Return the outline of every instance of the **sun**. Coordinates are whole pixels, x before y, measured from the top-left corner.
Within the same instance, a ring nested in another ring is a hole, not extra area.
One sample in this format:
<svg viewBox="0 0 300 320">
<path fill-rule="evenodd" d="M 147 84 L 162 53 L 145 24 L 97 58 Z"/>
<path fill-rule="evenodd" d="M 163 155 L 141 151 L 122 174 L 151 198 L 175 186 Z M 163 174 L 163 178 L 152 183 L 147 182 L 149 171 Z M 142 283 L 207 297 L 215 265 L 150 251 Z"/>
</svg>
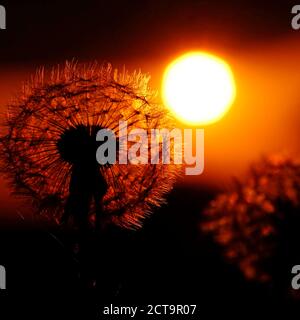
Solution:
<svg viewBox="0 0 300 320">
<path fill-rule="evenodd" d="M 235 98 L 236 92 L 236 88 L 234 78 L 231 69 L 227 63 L 219 57 L 203 52 L 190 52 L 178 58 L 169 65 L 166 70 L 163 79 L 163 101 L 179 120 L 186 123 L 194 125 L 204 125 L 214 123 L 224 116 L 231 106 Z"/>
</svg>

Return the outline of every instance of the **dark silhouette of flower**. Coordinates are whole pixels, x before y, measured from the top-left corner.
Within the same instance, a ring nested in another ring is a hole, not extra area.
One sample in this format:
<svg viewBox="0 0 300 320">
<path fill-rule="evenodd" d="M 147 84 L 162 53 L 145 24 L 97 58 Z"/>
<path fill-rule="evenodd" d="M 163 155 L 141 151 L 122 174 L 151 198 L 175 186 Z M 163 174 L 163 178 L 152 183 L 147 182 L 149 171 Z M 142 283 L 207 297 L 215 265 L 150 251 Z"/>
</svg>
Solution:
<svg viewBox="0 0 300 320">
<path fill-rule="evenodd" d="M 219 195 L 213 200 L 205 211 L 202 223 L 202 231 L 212 235 L 214 239 L 223 249 L 225 255 L 228 260 L 237 264 L 247 279 L 254 279 L 260 281 L 282 281 L 289 285 L 291 268 L 295 264 L 299 264 L 300 226 L 300 163 L 287 157 L 277 155 L 266 158 L 252 166 L 247 178 L 244 182 L 237 181 L 233 190 Z"/>
<path fill-rule="evenodd" d="M 153 209 L 164 202 L 164 196 L 172 187 L 178 171 L 178 166 L 158 164 L 127 164 L 99 165 L 96 161 L 96 133 L 103 128 L 113 130 L 120 140 L 119 121 L 127 121 L 128 129 L 139 128 L 149 130 L 153 128 L 172 128 L 173 123 L 165 108 L 156 102 L 154 93 L 148 86 L 149 76 L 136 72 L 130 74 L 124 70 L 121 74 L 108 65 L 99 66 L 95 64 L 87 66 L 67 62 L 64 67 L 54 69 L 51 74 L 45 74 L 44 70 L 39 70 L 30 82 L 25 84 L 21 93 L 8 107 L 6 121 L 2 129 L 2 169 L 8 177 L 15 194 L 27 199 L 37 213 L 49 216 L 59 222 L 68 221 L 71 216 L 77 225 L 87 225 L 98 221 L 102 224 L 111 223 L 127 228 L 137 228 L 141 226 L 142 221 Z"/>
</svg>

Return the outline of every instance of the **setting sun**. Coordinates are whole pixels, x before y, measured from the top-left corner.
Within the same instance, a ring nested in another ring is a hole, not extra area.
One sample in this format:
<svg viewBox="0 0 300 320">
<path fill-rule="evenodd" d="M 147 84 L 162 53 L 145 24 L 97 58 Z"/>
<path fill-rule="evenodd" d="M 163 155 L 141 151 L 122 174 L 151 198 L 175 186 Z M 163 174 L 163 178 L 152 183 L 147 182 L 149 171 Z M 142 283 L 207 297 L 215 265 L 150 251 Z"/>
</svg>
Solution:
<svg viewBox="0 0 300 320">
<path fill-rule="evenodd" d="M 163 101 L 179 120 L 189 124 L 202 125 L 209 124 L 218 121 L 228 110 L 233 102 L 236 92 L 234 78 L 231 70 L 228 64 L 221 59 L 213 55 L 202 52 L 192 52 L 184 55 L 172 62 L 166 69 L 163 80 Z"/>
</svg>

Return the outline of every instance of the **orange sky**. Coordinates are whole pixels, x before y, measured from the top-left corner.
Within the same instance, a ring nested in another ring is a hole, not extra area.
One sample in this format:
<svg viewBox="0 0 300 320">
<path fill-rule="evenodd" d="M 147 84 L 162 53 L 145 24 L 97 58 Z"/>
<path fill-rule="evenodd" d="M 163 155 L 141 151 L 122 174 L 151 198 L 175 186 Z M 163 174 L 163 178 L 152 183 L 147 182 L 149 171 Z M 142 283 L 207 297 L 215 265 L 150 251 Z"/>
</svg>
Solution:
<svg viewBox="0 0 300 320">
<path fill-rule="evenodd" d="M 183 183 L 191 182 L 204 185 L 208 184 L 222 188 L 226 187 L 231 180 L 232 175 L 239 176 L 243 173 L 250 163 L 264 154 L 285 151 L 296 155 L 300 153 L 299 135 L 300 131 L 299 123 L 300 111 L 300 80 L 299 45 L 296 37 L 293 37 L 247 49 L 234 54 L 218 50 L 212 47 L 211 52 L 224 58 L 231 66 L 235 76 L 237 89 L 237 95 L 235 103 L 227 115 L 218 122 L 205 128 L 205 169 L 203 175 L 195 177 L 185 177 Z M 0 103 L 2 112 L 11 95 L 19 89 L 22 81 L 27 79 L 34 70 L 35 65 L 26 69 L 7 66 L 6 70 L 1 70 L 0 79 Z M 152 74 L 151 86 L 160 89 L 162 76 L 164 68 L 177 53 L 172 57 L 165 56 L 162 60 L 156 61 L 154 56 L 152 61 L 124 61 L 130 69 L 142 67 L 142 71 Z M 15 201 L 11 199 L 7 202 L 8 192 L 1 177 L 1 185 L 0 200 L 3 207 L 3 199 L 7 205 Z M 194 50 L 198 48 L 186 48 L 186 51 Z"/>
<path fill-rule="evenodd" d="M 256 160 L 264 154 L 283 152 L 297 156 L 300 152 L 299 134 L 300 130 L 299 124 L 300 110 L 300 70 L 299 55 L 300 45 L 296 35 L 272 43 L 267 42 L 263 45 L 255 46 L 234 53 L 224 51 L 224 45 L 221 50 L 213 46 L 208 47 L 205 49 L 222 57 L 231 65 L 235 77 L 237 89 L 237 96 L 234 104 L 226 116 L 218 122 L 205 128 L 205 167 L 204 174 L 198 177 L 186 177 L 184 181 L 200 184 L 209 184 L 223 189 L 232 180 L 232 176 L 239 176 L 246 171 L 250 163 Z M 153 63 L 144 63 L 145 67 L 143 69 L 152 73 L 152 85 L 160 89 L 161 83 L 161 76 L 165 66 L 177 56 L 183 53 L 181 51 L 157 66 Z M 198 48 L 186 48 L 187 52 Z"/>
</svg>

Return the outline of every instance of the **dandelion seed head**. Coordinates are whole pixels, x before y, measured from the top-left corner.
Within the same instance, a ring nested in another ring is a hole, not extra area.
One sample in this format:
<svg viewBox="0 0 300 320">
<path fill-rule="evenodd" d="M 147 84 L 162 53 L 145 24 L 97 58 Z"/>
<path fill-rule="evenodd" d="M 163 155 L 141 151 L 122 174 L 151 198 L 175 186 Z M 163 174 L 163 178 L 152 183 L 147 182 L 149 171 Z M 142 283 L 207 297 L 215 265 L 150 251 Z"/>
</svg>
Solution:
<svg viewBox="0 0 300 320">
<path fill-rule="evenodd" d="M 15 194 L 28 201 L 37 213 L 58 221 L 61 217 L 68 197 L 71 172 L 75 159 L 88 162 L 90 158 L 95 158 L 95 136 L 97 131 L 102 128 L 114 130 L 116 138 L 120 138 L 119 121 L 127 121 L 128 131 L 134 128 L 149 130 L 153 128 L 173 128 L 173 120 L 163 106 L 156 101 L 156 94 L 149 86 L 149 76 L 138 72 L 128 73 L 127 71 L 119 72 L 113 69 L 110 64 L 102 65 L 82 65 L 67 62 L 63 68 L 59 67 L 53 69 L 50 74 L 40 69 L 32 79 L 24 85 L 21 93 L 8 107 L 6 120 L 1 129 L 2 150 L 1 154 L 2 170 L 8 178 Z M 178 174 L 178 165 L 148 164 L 138 165 L 117 163 L 109 166 L 98 166 L 109 187 L 103 199 L 103 211 L 106 221 L 126 228 L 135 229 L 140 227 L 144 218 L 148 216 L 154 208 L 164 203 L 165 195 L 170 191 Z M 91 204 L 90 212 L 91 222 L 95 211 L 95 205 Z"/>
<path fill-rule="evenodd" d="M 201 226 L 204 232 L 211 235 L 214 239 L 223 249 L 224 256 L 231 262 L 237 264 L 247 279 L 256 280 L 264 282 L 273 280 L 275 271 L 285 263 L 287 269 L 297 261 L 294 256 L 298 251 L 295 247 L 300 240 L 298 236 L 300 224 L 299 210 L 300 206 L 300 163 L 288 157 L 277 155 L 265 158 L 253 165 L 245 181 L 237 183 L 233 189 L 217 196 L 204 211 L 203 220 Z"/>
</svg>

